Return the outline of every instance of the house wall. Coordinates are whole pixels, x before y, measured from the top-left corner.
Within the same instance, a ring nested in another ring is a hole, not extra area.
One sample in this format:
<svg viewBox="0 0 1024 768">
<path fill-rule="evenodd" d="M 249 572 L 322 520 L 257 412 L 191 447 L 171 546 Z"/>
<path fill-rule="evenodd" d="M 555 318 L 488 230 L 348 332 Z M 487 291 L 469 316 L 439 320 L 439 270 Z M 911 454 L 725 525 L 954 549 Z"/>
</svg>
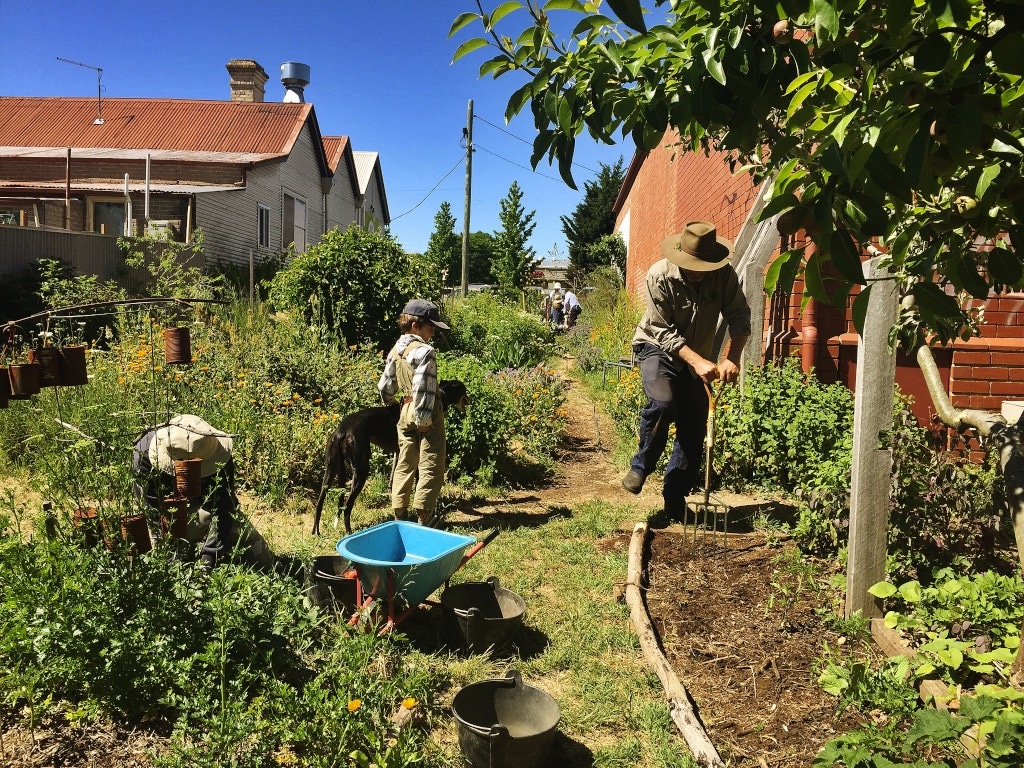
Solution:
<svg viewBox="0 0 1024 768">
<path fill-rule="evenodd" d="M 222 261 L 247 266 L 251 248 L 257 260 L 286 249 L 282 234 L 284 194 L 305 200 L 307 245 L 315 244 L 323 234 L 323 196 L 320 181 L 320 171 L 308 123 L 303 128 L 287 159 L 257 165 L 248 172 L 245 189 L 196 194 L 196 225 L 203 228 L 207 260 L 213 263 Z M 258 248 L 258 205 L 270 208 L 270 248 Z"/>
<path fill-rule="evenodd" d="M 338 227 L 341 231 L 346 229 L 357 220 L 357 203 L 355 190 L 358 186 L 353 176 L 353 168 L 343 160 L 339 164 L 335 173 L 333 185 L 327 201 L 328 230 Z"/>
<path fill-rule="evenodd" d="M 386 209 L 382 177 L 377 168 L 369 181 L 363 201 L 364 217 L 364 226 L 375 231 L 387 226 L 390 222 L 384 220 L 383 213 Z"/>
</svg>

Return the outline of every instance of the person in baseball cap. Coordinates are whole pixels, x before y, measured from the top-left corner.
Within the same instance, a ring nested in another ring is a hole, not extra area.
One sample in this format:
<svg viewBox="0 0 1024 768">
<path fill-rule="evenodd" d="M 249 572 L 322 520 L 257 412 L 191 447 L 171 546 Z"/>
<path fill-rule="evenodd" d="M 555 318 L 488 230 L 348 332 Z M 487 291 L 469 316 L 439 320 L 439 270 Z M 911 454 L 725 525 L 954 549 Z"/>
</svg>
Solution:
<svg viewBox="0 0 1024 768">
<path fill-rule="evenodd" d="M 449 326 L 441 320 L 439 308 L 431 302 L 423 299 L 413 299 L 407 303 L 401 314 L 429 321 L 433 326 L 446 330 L 450 330 Z"/>
</svg>

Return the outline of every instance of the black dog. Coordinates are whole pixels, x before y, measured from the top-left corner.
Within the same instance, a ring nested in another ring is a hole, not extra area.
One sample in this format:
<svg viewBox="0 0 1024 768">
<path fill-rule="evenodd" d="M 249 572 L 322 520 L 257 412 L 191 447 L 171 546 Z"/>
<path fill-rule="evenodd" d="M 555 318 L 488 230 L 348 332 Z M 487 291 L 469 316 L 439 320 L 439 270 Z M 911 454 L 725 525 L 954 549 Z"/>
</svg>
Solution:
<svg viewBox="0 0 1024 768">
<path fill-rule="evenodd" d="M 325 472 L 315 511 L 312 534 L 319 535 L 322 510 L 329 488 L 336 485 L 344 486 L 348 478 L 348 468 L 352 470 L 352 484 L 344 508 L 344 521 L 346 533 L 351 533 L 350 517 L 355 501 L 361 492 L 370 473 L 371 443 L 389 454 L 396 454 L 398 449 L 397 426 L 402 405 L 396 404 L 367 408 L 347 415 L 328 440 L 325 459 Z M 470 402 L 465 385 L 459 380 L 438 381 L 438 393 L 443 408 L 455 407 L 464 412 Z M 341 496 L 337 505 L 341 516 Z"/>
</svg>

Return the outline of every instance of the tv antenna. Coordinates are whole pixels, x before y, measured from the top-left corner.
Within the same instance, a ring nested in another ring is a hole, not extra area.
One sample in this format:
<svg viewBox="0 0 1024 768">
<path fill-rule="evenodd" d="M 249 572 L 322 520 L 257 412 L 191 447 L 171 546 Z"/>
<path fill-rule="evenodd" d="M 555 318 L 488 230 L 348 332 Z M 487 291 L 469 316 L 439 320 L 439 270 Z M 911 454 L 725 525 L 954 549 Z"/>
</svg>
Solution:
<svg viewBox="0 0 1024 768">
<path fill-rule="evenodd" d="M 101 83 L 102 73 L 102 68 L 86 64 L 76 61 L 64 58 L 58 56 L 57 59 L 63 62 L 72 64 L 97 71 L 97 115 L 93 122 L 94 125 L 103 125 L 105 121 L 102 116 L 102 106 L 101 95 L 103 88 Z"/>
</svg>

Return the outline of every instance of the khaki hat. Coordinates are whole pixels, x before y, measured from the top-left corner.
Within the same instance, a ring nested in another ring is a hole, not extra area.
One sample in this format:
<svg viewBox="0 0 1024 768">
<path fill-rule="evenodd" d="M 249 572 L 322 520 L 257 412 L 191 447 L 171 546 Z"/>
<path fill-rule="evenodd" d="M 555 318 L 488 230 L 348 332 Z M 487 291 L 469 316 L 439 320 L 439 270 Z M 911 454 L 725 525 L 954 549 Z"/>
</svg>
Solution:
<svg viewBox="0 0 1024 768">
<path fill-rule="evenodd" d="M 733 245 L 727 238 L 717 236 L 716 227 L 712 222 L 699 220 L 688 223 L 681 234 L 669 236 L 662 243 L 662 256 L 683 269 L 693 271 L 713 271 L 730 264 Z"/>
<path fill-rule="evenodd" d="M 198 458 L 202 460 L 201 474 L 204 478 L 211 475 L 231 458 L 233 441 L 229 435 L 216 429 L 199 417 L 191 414 L 184 414 L 173 417 L 167 424 L 156 429 L 149 447 L 149 458 L 154 467 L 163 472 L 173 473 L 175 461 Z"/>
</svg>

